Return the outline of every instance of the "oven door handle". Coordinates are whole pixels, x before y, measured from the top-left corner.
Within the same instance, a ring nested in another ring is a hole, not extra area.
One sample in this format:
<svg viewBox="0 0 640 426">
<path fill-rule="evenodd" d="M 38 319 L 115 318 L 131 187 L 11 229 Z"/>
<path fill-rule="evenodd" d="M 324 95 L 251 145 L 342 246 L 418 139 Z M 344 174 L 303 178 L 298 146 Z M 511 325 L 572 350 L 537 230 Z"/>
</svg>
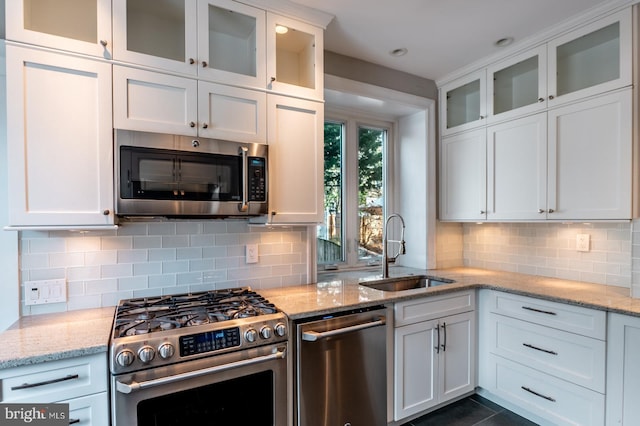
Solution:
<svg viewBox="0 0 640 426">
<path fill-rule="evenodd" d="M 383 325 L 386 323 L 385 317 L 380 317 L 375 321 L 369 322 L 346 327 L 327 331 L 323 332 L 311 331 L 313 330 L 302 332 L 302 340 L 312 342 L 325 338 L 361 330 L 378 326 Z"/>
<path fill-rule="evenodd" d="M 274 360 L 283 359 L 286 357 L 286 349 L 278 349 L 273 354 L 257 357 L 247 360 L 238 361 L 218 366 L 207 368 L 200 370 L 173 375 L 167 377 L 141 382 L 132 381 L 129 385 L 116 380 L 116 390 L 121 393 L 128 394 L 135 391 L 162 385 L 169 384 L 214 373 L 225 371 L 230 369 L 243 367 Z"/>
<path fill-rule="evenodd" d="M 244 212 L 248 211 L 248 153 L 248 149 L 244 146 L 239 148 L 239 154 L 242 155 L 242 202 L 238 206 L 239 212 Z"/>
</svg>

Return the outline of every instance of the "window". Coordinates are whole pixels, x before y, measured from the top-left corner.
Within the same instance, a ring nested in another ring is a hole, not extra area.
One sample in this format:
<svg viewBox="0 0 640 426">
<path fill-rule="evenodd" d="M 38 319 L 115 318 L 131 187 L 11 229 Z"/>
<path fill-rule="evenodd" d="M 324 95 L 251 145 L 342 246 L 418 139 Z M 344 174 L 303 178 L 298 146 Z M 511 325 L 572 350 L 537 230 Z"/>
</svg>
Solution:
<svg viewBox="0 0 640 426">
<path fill-rule="evenodd" d="M 382 227 L 385 211 L 385 183 L 388 145 L 391 123 L 381 123 L 374 120 L 332 119 L 325 122 L 324 133 L 325 137 L 324 154 L 325 167 L 324 174 L 325 200 L 324 223 L 318 227 L 317 246 L 319 270 L 328 266 L 351 267 L 380 264 L 382 252 Z"/>
</svg>

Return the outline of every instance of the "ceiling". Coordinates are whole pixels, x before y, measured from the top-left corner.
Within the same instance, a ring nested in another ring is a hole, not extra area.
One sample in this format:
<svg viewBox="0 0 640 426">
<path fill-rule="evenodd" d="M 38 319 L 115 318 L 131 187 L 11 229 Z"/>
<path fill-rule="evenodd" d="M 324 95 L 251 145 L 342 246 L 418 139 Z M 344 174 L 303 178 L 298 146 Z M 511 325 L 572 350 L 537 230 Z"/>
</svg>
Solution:
<svg viewBox="0 0 640 426">
<path fill-rule="evenodd" d="M 293 0 L 293 2 L 326 12 L 336 16 L 325 31 L 325 49 L 337 53 L 430 79 L 437 80 L 458 69 L 487 56 L 498 53 L 500 48 L 495 46 L 493 42 L 506 37 L 513 37 L 515 43 L 566 20 L 571 17 L 603 4 L 619 4 L 620 0 L 391 0 L 372 1 L 368 0 Z M 395 58 L 388 52 L 400 48 L 408 48 L 408 54 Z"/>
</svg>

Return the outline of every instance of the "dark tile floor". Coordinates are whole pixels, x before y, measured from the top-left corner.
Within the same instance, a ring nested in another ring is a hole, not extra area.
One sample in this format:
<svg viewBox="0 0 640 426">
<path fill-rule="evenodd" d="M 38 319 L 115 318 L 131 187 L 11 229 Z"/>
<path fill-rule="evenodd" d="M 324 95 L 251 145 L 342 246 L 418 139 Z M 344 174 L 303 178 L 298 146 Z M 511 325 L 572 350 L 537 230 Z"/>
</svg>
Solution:
<svg viewBox="0 0 640 426">
<path fill-rule="evenodd" d="M 473 395 L 468 397 L 407 423 L 402 426 L 427 426 L 431 425 L 446 426 L 532 426 L 536 424 L 478 395 Z"/>
</svg>

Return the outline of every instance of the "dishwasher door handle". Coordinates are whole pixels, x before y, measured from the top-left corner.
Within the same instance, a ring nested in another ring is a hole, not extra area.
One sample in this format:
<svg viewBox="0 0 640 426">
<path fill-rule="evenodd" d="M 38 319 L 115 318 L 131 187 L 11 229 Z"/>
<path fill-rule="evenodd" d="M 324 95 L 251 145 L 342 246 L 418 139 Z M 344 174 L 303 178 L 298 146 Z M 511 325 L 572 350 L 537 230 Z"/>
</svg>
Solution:
<svg viewBox="0 0 640 426">
<path fill-rule="evenodd" d="M 366 329 L 379 326 L 386 324 L 386 317 L 380 317 L 375 321 L 369 322 L 346 327 L 327 331 L 323 332 L 318 332 L 310 330 L 302 333 L 302 340 L 312 342 L 325 338 L 339 335 L 347 333 Z"/>
</svg>

